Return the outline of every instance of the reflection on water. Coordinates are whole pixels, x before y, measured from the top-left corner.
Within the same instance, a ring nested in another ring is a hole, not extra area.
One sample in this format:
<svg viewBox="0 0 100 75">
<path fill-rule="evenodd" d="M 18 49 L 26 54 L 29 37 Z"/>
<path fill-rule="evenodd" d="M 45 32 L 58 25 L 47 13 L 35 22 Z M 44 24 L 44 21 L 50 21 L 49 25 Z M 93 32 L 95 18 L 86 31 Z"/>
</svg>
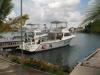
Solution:
<svg viewBox="0 0 100 75">
<path fill-rule="evenodd" d="M 69 67 L 73 67 L 75 65 L 79 62 L 83 60 L 83 58 L 84 58 L 94 51 L 95 49 L 100 48 L 100 35 L 94 34 L 96 35 L 92 34 L 89 34 L 80 33 L 76 34 L 76 37 L 70 42 L 70 46 L 62 47 L 64 48 L 59 48 L 43 52 L 35 53 L 31 54 L 30 56 L 34 58 L 37 58 L 48 61 L 49 62 L 55 64 L 64 65 L 62 66 L 68 65 Z"/>
</svg>

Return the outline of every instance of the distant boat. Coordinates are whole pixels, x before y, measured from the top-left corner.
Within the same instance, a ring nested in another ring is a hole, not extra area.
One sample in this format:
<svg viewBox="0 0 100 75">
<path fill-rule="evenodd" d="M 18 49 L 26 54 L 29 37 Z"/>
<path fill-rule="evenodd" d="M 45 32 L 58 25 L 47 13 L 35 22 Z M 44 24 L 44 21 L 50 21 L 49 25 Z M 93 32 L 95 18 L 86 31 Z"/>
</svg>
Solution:
<svg viewBox="0 0 100 75">
<path fill-rule="evenodd" d="M 19 47 L 20 41 L 21 41 L 20 38 L 20 34 L 19 36 L 18 32 L 9 32 L 5 33 L 0 33 L 0 48 L 2 49 L 15 47 Z"/>
<path fill-rule="evenodd" d="M 29 39 L 27 35 L 27 34 L 26 32 L 26 37 L 27 37 L 23 43 L 19 48 L 22 50 L 28 51 L 31 52 L 42 51 L 51 49 L 60 47 L 68 45 L 70 43 L 71 39 L 75 37 L 75 35 L 70 33 L 67 27 L 66 23 L 67 22 L 54 21 L 52 23 L 51 21 L 51 26 L 49 30 L 45 30 L 45 32 L 40 30 L 39 28 L 35 28 L 33 31 L 33 33 L 34 33 L 32 38 Z M 61 25 L 63 24 L 66 25 L 66 26 Z"/>
<path fill-rule="evenodd" d="M 8 49 L 13 48 L 15 47 L 15 48 L 20 46 L 21 42 L 21 36 L 20 31 L 18 32 L 12 32 L 0 33 L 0 49 L 7 49 L 10 48 Z M 33 34 L 31 33 L 29 33 L 30 38 L 31 37 L 33 37 L 31 35 Z M 25 32 L 24 31 L 23 36 L 25 36 Z M 25 38 L 22 39 L 25 40 Z"/>
</svg>

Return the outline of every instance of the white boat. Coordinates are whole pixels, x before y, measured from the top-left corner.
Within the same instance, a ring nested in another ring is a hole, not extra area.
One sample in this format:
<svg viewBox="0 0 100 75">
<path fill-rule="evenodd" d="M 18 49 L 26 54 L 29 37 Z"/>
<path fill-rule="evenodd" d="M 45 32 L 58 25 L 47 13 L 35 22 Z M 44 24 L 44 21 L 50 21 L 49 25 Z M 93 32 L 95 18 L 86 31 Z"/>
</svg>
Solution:
<svg viewBox="0 0 100 75">
<path fill-rule="evenodd" d="M 60 47 L 64 46 L 69 45 L 69 44 L 71 40 L 71 39 L 75 37 L 75 35 L 71 34 L 68 29 L 67 27 L 57 26 L 58 24 L 65 23 L 63 22 L 56 21 L 52 22 L 53 26 L 55 23 L 56 27 L 52 28 L 51 26 L 50 29 L 45 33 L 44 33 L 40 30 L 39 29 L 33 30 L 34 34 L 34 37 L 29 39 L 31 40 L 29 41 L 28 42 L 26 38 L 26 42 L 25 40 L 21 46 L 20 44 L 20 49 L 25 50 L 31 52 L 42 51 L 51 49 Z"/>
</svg>

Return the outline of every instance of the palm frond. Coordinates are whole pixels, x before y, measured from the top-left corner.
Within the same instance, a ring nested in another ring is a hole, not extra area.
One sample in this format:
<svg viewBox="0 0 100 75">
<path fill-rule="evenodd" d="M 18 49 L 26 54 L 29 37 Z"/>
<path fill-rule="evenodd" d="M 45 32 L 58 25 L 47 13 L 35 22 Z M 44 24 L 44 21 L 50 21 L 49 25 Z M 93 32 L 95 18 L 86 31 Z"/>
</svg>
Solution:
<svg viewBox="0 0 100 75">
<path fill-rule="evenodd" d="M 8 14 L 9 16 L 9 12 L 10 14 L 12 7 L 13 9 L 13 6 L 11 2 L 13 0 L 0 0 L 0 21 L 1 21 L 5 19 Z"/>
<path fill-rule="evenodd" d="M 100 1 L 98 0 L 95 1 L 96 3 L 90 5 L 89 7 L 90 7 L 86 12 L 86 17 L 82 23 L 83 24 L 87 22 L 90 23 L 88 22 L 94 21 L 98 19 L 99 19 L 100 15 L 100 3 L 99 5 Z"/>
</svg>

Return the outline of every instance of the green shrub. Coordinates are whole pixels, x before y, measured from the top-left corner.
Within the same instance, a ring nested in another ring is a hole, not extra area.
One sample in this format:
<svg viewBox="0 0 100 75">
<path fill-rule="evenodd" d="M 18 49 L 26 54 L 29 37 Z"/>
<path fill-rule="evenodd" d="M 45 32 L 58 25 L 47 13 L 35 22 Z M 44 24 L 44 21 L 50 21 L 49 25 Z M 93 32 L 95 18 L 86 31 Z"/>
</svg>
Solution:
<svg viewBox="0 0 100 75">
<path fill-rule="evenodd" d="M 57 65 L 54 65 L 44 61 L 36 59 L 30 58 L 26 58 L 22 59 L 16 56 L 14 56 L 11 58 L 11 62 L 12 61 L 19 64 L 22 63 L 24 63 L 22 64 L 26 66 L 33 67 L 35 69 L 36 69 L 46 72 L 51 73 L 53 75 L 53 74 L 56 75 L 65 75 L 65 73 L 61 67 Z M 66 73 L 66 75 L 67 75 L 67 74 Z"/>
<path fill-rule="evenodd" d="M 11 59 L 11 61 L 16 63 L 20 64 L 20 59 L 18 57 L 14 56 L 12 56 Z"/>
</svg>

